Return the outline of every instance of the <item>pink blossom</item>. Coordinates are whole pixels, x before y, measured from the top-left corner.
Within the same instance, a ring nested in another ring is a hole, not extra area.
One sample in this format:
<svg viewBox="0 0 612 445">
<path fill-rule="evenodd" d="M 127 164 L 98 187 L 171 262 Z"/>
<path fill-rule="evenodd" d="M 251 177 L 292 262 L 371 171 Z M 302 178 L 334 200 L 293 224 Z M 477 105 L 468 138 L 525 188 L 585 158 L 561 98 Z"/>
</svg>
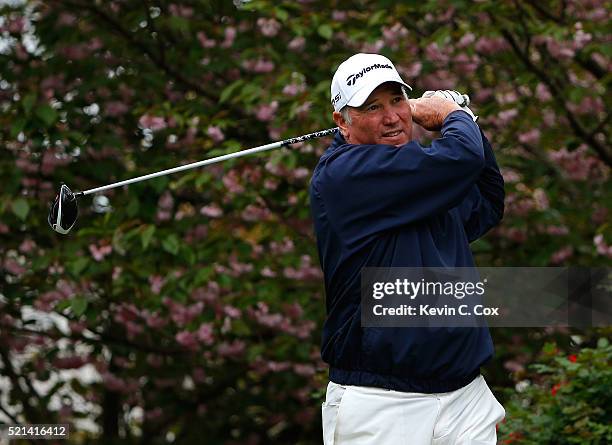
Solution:
<svg viewBox="0 0 612 445">
<path fill-rule="evenodd" d="M 385 45 L 385 43 L 383 39 L 378 39 L 377 41 L 364 43 L 361 47 L 361 52 L 368 53 L 379 53 Z"/>
<path fill-rule="evenodd" d="M 306 101 L 301 104 L 295 108 L 295 112 L 297 116 L 302 118 L 306 117 L 310 110 L 312 106 L 312 102 L 308 101 Z"/>
<path fill-rule="evenodd" d="M 304 167 L 300 167 L 295 169 L 292 172 L 292 177 L 295 179 L 302 179 L 307 178 L 310 174 L 310 170 Z"/>
<path fill-rule="evenodd" d="M 206 345 L 210 345 L 214 342 L 213 327 L 211 323 L 204 323 L 200 325 L 200 326 L 197 332 L 197 337 L 199 341 Z"/>
<path fill-rule="evenodd" d="M 255 60 L 245 60 L 242 64 L 243 68 L 247 70 L 252 72 L 261 74 L 265 73 L 269 73 L 273 71 L 275 67 L 274 63 L 272 61 L 261 59 Z"/>
<path fill-rule="evenodd" d="M 217 218 L 223 215 L 223 211 L 218 205 L 213 203 L 213 204 L 208 205 L 201 208 L 200 213 L 205 216 L 212 218 Z"/>
<path fill-rule="evenodd" d="M 605 179 L 608 175 L 608 170 L 599 159 L 587 154 L 587 146 L 583 144 L 575 150 L 570 152 L 565 148 L 555 151 L 549 152 L 549 159 L 561 167 L 570 179 L 582 181 L 600 179 Z"/>
<path fill-rule="evenodd" d="M 129 110 L 128 105 L 123 102 L 119 101 L 110 101 L 105 104 L 105 114 L 110 117 L 117 117 L 126 114 Z"/>
<path fill-rule="evenodd" d="M 219 127 L 213 126 L 209 126 L 207 130 L 207 135 L 216 143 L 222 142 L 225 138 L 225 137 L 222 131 Z"/>
<path fill-rule="evenodd" d="M 332 13 L 332 20 L 335 22 L 342 22 L 346 20 L 348 16 L 347 12 L 345 11 L 333 10 Z"/>
<path fill-rule="evenodd" d="M 153 116 L 145 114 L 140 117 L 139 122 L 140 127 L 149 129 L 155 132 L 167 128 L 167 123 L 165 118 L 157 116 Z"/>
<path fill-rule="evenodd" d="M 267 266 L 265 266 L 260 272 L 262 276 L 270 278 L 272 278 L 276 276 L 276 273 L 271 269 Z"/>
<path fill-rule="evenodd" d="M 406 78 L 410 79 L 419 76 L 422 70 L 422 64 L 420 61 L 416 61 L 405 67 L 397 67 L 397 69 L 401 71 L 404 75 Z M 410 85 L 409 81 L 408 82 Z"/>
<path fill-rule="evenodd" d="M 268 19 L 261 17 L 257 21 L 257 26 L 259 27 L 260 31 L 264 36 L 269 37 L 273 37 L 277 35 L 282 25 L 276 20 L 272 18 Z"/>
<path fill-rule="evenodd" d="M 242 211 L 241 216 L 245 221 L 260 221 L 267 220 L 271 215 L 270 209 L 250 204 Z"/>
<path fill-rule="evenodd" d="M 436 42 L 432 42 L 425 48 L 425 52 L 427 59 L 435 63 L 443 65 L 448 63 L 449 59 L 448 55 L 444 53 L 444 52 L 439 46 Z"/>
<path fill-rule="evenodd" d="M 112 275 L 112 280 L 115 281 L 119 279 L 123 270 L 122 267 L 118 266 L 116 266 L 113 268 Z"/>
<path fill-rule="evenodd" d="M 143 316 L 148 327 L 155 329 L 161 328 L 167 325 L 168 321 L 160 316 L 158 312 L 151 313 L 147 311 L 143 311 Z"/>
<path fill-rule="evenodd" d="M 518 111 L 515 107 L 510 109 L 499 112 L 497 116 L 499 120 L 501 125 L 504 126 L 510 123 L 514 118 L 518 116 Z"/>
<path fill-rule="evenodd" d="M 192 372 L 192 377 L 195 383 L 204 383 L 206 380 L 206 374 L 203 368 L 195 368 Z"/>
<path fill-rule="evenodd" d="M 300 52 L 304 49 L 306 42 L 305 38 L 301 36 L 300 36 L 293 38 L 288 44 L 288 49 L 295 52 Z"/>
<path fill-rule="evenodd" d="M 192 332 L 186 331 L 181 331 L 175 335 L 176 342 L 189 349 L 195 349 L 197 346 L 197 341 L 196 337 Z"/>
<path fill-rule="evenodd" d="M 218 300 L 220 292 L 220 287 L 218 283 L 213 281 L 210 281 L 205 288 L 201 287 L 193 290 L 191 296 L 192 299 L 203 302 L 209 304 L 214 304 Z"/>
<path fill-rule="evenodd" d="M 70 321 L 69 324 L 69 328 L 72 334 L 77 335 L 79 335 L 83 333 L 87 327 L 87 323 L 84 321 Z"/>
<path fill-rule="evenodd" d="M 594 237 L 593 241 L 596 248 L 597 253 L 603 256 L 608 256 L 606 257 L 612 258 L 612 245 L 607 245 L 607 243 L 605 242 L 603 234 L 599 234 Z"/>
<path fill-rule="evenodd" d="M 508 49 L 508 45 L 503 38 L 499 37 L 493 38 L 486 37 L 482 37 L 477 40 L 475 46 L 476 51 L 485 55 L 488 55 L 501 52 Z"/>
<path fill-rule="evenodd" d="M 401 39 L 407 37 L 409 33 L 406 27 L 397 21 L 395 24 L 389 27 L 383 27 L 382 30 L 383 40 L 385 45 L 393 49 L 397 49 L 399 47 Z"/>
<path fill-rule="evenodd" d="M 218 345 L 217 351 L 220 356 L 225 357 L 235 357 L 233 358 L 239 357 L 243 354 L 246 348 L 245 342 L 240 340 L 236 340 L 230 343 L 224 342 Z"/>
<path fill-rule="evenodd" d="M 564 262 L 572 256 L 574 251 L 572 246 L 566 246 L 562 248 L 553 253 L 551 256 L 550 262 L 553 264 L 560 264 Z"/>
<path fill-rule="evenodd" d="M 311 264 L 311 259 L 309 255 L 302 255 L 301 259 L 301 263 L 299 268 L 286 267 L 283 271 L 284 276 L 287 278 L 299 280 L 319 279 L 322 275 L 320 268 Z"/>
<path fill-rule="evenodd" d="M 36 248 L 36 244 L 32 239 L 28 238 L 21 243 L 19 247 L 19 251 L 26 254 L 30 253 Z"/>
<path fill-rule="evenodd" d="M 166 281 L 162 276 L 158 275 L 152 275 L 148 277 L 148 279 L 150 286 L 151 292 L 156 295 L 159 295 Z"/>
<path fill-rule="evenodd" d="M 104 245 L 98 246 L 94 244 L 92 244 L 88 246 L 91 254 L 94 259 L 99 262 L 103 260 L 106 256 L 110 254 L 113 250 L 111 245 Z"/>
<path fill-rule="evenodd" d="M 230 305 L 225 305 L 223 308 L 223 312 L 228 316 L 235 319 L 240 318 L 241 314 L 241 310 L 237 308 Z"/>
<path fill-rule="evenodd" d="M 231 170 L 225 174 L 222 179 L 223 184 L 227 188 L 230 193 L 234 193 L 238 194 L 243 192 L 244 188 L 239 182 L 239 176 L 235 170 Z"/>
<path fill-rule="evenodd" d="M 10 33 L 14 34 L 18 34 L 22 32 L 25 28 L 25 24 L 26 24 L 24 17 L 20 16 L 10 19 L 6 18 L 7 22 L 5 25 L 5 29 Z"/>
<path fill-rule="evenodd" d="M 162 417 L 163 413 L 163 412 L 162 408 L 158 407 L 154 407 L 156 408 L 150 409 L 145 411 L 145 418 L 147 421 L 154 422 Z"/>
<path fill-rule="evenodd" d="M 535 205 L 538 210 L 545 210 L 549 208 L 549 201 L 545 191 L 540 188 L 536 188 L 533 193 L 533 197 Z"/>
<path fill-rule="evenodd" d="M 224 40 L 221 44 L 222 49 L 223 48 L 229 48 L 233 45 L 235 38 L 237 34 L 236 28 L 231 26 L 229 26 L 225 28 L 224 35 Z"/>
<path fill-rule="evenodd" d="M 194 12 L 193 8 L 188 6 L 176 4 L 170 4 L 169 7 L 169 12 L 174 16 L 186 18 L 188 19 L 192 17 Z"/>
<path fill-rule="evenodd" d="M 521 180 L 521 176 L 515 170 L 508 168 L 501 168 L 501 172 L 505 183 L 513 183 L 517 182 Z"/>
<path fill-rule="evenodd" d="M 270 242 L 270 250 L 273 255 L 280 255 L 289 253 L 293 252 L 294 248 L 294 243 L 290 238 L 286 237 L 281 242 L 274 241 Z"/>
<path fill-rule="evenodd" d="M 535 94 L 537 99 L 543 102 L 549 101 L 552 97 L 549 91 L 547 86 L 542 83 L 538 83 L 536 87 Z"/>
<path fill-rule="evenodd" d="M 77 21 L 78 20 L 76 16 L 72 14 L 66 12 L 62 12 L 59 16 L 57 22 L 58 25 L 63 26 L 70 26 L 74 25 Z"/>
<path fill-rule="evenodd" d="M 294 364 L 293 369 L 296 374 L 305 377 L 309 377 L 315 374 L 315 369 L 313 365 L 309 364 L 301 364 L 297 363 L 299 364 Z"/>
<path fill-rule="evenodd" d="M 545 233 L 546 233 L 553 236 L 561 236 L 566 235 L 569 233 L 569 229 L 565 226 L 561 226 L 549 225 L 544 229 Z"/>
<path fill-rule="evenodd" d="M 216 41 L 213 39 L 208 39 L 205 33 L 201 31 L 199 32 L 198 32 L 196 36 L 200 44 L 203 48 L 212 48 L 216 46 Z"/>
<path fill-rule="evenodd" d="M 538 128 L 534 128 L 524 133 L 519 134 L 518 138 L 521 143 L 530 144 L 535 144 L 539 141 L 540 137 L 540 131 Z"/>
<path fill-rule="evenodd" d="M 272 101 L 271 103 L 262 105 L 258 107 L 255 114 L 257 119 L 264 122 L 267 122 L 272 120 L 278 108 L 278 101 Z"/>
<path fill-rule="evenodd" d="M 278 181 L 275 180 L 270 178 L 267 178 L 264 182 L 264 188 L 266 188 L 268 190 L 276 190 L 279 184 L 278 185 Z"/>
<path fill-rule="evenodd" d="M 291 365 L 289 362 L 284 362 L 268 361 L 267 366 L 268 370 L 274 372 L 281 372 L 290 369 Z"/>
<path fill-rule="evenodd" d="M 305 87 L 302 83 L 298 84 L 291 83 L 286 85 L 285 86 L 281 92 L 285 95 L 291 96 L 295 96 L 305 91 Z"/>
<path fill-rule="evenodd" d="M 53 367 L 60 369 L 76 369 L 80 368 L 88 362 L 82 357 L 74 355 L 73 356 L 61 357 L 56 357 L 53 361 Z"/>
</svg>

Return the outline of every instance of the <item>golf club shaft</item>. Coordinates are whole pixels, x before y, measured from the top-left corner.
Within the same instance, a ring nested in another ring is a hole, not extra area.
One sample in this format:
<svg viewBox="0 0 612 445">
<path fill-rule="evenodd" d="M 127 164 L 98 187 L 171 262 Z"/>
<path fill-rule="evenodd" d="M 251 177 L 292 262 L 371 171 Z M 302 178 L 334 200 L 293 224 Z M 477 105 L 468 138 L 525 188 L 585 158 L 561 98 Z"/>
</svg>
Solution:
<svg viewBox="0 0 612 445">
<path fill-rule="evenodd" d="M 329 135 L 335 132 L 338 128 L 332 128 L 268 144 L 223 155 L 208 159 L 187 164 L 157 172 L 125 180 L 99 187 L 79 192 L 74 193 L 78 196 L 87 195 L 134 183 L 139 182 L 174 173 L 216 163 L 223 161 L 240 157 L 250 154 L 261 152 L 305 141 L 310 139 L 317 138 Z"/>
</svg>

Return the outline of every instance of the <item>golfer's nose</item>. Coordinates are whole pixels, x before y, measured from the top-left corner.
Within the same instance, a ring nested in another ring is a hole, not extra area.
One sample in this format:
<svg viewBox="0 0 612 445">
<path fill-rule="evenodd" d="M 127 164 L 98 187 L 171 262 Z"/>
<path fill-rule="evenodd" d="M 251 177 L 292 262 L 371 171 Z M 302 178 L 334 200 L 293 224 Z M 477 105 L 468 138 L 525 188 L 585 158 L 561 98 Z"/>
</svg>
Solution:
<svg viewBox="0 0 612 445">
<path fill-rule="evenodd" d="M 385 109 L 387 110 L 384 110 L 383 120 L 383 124 L 386 125 L 393 125 L 399 120 L 399 116 L 398 115 L 394 110 L 390 109 Z"/>
</svg>

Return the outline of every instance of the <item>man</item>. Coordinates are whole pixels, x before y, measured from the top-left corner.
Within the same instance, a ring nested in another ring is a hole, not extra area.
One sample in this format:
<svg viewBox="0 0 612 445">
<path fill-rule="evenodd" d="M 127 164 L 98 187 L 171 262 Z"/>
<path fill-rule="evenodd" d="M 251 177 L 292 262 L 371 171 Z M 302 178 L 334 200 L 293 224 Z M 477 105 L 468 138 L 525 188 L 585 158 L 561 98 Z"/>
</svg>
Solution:
<svg viewBox="0 0 612 445">
<path fill-rule="evenodd" d="M 322 357 L 330 366 L 330 380 L 323 409 L 324 445 L 445 444 L 496 444 L 495 426 L 506 414 L 480 374 L 479 368 L 493 356 L 493 344 L 487 328 L 367 328 L 361 327 L 360 286 L 361 270 L 365 267 L 474 267 L 469 243 L 481 236 L 501 220 L 503 213 L 503 183 L 490 144 L 474 121 L 472 113 L 438 93 L 414 100 L 407 98 L 408 85 L 402 80 L 389 58 L 374 54 L 355 54 L 339 66 L 332 80 L 331 93 L 334 120 L 340 129 L 331 145 L 322 156 L 313 174 L 310 188 L 311 204 L 320 259 L 325 279 L 327 315 L 322 334 Z M 431 130 L 440 130 L 442 135 L 427 148 L 412 140 L 412 122 Z"/>
</svg>

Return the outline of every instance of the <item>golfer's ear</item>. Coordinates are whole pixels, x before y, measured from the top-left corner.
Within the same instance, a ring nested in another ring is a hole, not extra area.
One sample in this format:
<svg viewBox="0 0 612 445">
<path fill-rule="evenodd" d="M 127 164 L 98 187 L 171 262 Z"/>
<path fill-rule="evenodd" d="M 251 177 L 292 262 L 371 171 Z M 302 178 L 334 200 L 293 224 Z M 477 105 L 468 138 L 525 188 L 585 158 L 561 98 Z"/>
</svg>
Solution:
<svg viewBox="0 0 612 445">
<path fill-rule="evenodd" d="M 339 127 L 344 139 L 348 141 L 348 140 L 350 136 L 348 124 L 341 113 L 339 112 L 333 112 L 333 119 L 337 126 Z"/>
</svg>

